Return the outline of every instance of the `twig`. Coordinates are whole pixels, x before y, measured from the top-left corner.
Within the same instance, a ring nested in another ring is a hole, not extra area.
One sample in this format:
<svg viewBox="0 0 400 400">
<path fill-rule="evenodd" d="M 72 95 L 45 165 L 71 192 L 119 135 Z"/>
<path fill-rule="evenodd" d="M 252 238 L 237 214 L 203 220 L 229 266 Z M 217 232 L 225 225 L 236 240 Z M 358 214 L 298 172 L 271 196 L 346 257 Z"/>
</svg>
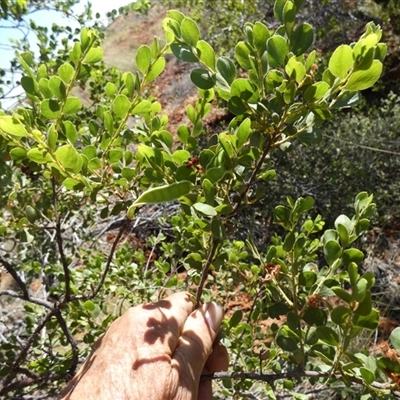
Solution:
<svg viewBox="0 0 400 400">
<path fill-rule="evenodd" d="M 38 324 L 36 328 L 29 338 L 20 352 L 18 356 L 14 361 L 11 367 L 11 371 L 16 372 L 19 368 L 20 363 L 25 359 L 28 352 L 33 342 L 36 337 L 41 331 L 49 320 L 55 315 L 54 311 L 50 311 L 45 317 L 40 324 Z M 0 389 L 0 395 L 8 392 L 3 391 L 12 381 L 14 377 L 11 372 L 5 381 L 3 389 Z"/>
<path fill-rule="evenodd" d="M 303 378 L 301 377 L 312 378 L 326 378 L 330 376 L 331 372 L 305 371 L 300 370 L 298 371 L 275 374 L 261 374 L 250 372 L 220 372 L 204 375 L 201 376 L 201 381 L 205 381 L 219 379 L 246 379 L 256 381 L 262 381 L 270 384 L 278 380 L 284 379 Z M 400 398 L 400 391 L 394 391 L 395 385 L 388 383 L 383 383 L 374 381 L 368 386 L 381 390 L 390 390 L 393 395 L 397 398 Z M 363 384 L 362 380 L 356 377 L 346 376 L 354 383 Z M 342 379 L 341 375 L 335 373 L 332 377 L 339 381 Z"/>
<path fill-rule="evenodd" d="M 0 296 L 5 295 L 6 295 L 28 301 L 35 304 L 42 306 L 49 310 L 54 312 L 55 310 L 53 303 L 43 300 L 39 298 L 18 294 L 18 293 L 11 290 L 2 290 L 4 291 L 0 291 Z"/>
<path fill-rule="evenodd" d="M 75 339 L 71 333 L 64 319 L 61 314 L 61 311 L 57 310 L 55 314 L 55 316 L 70 345 L 71 345 L 72 353 L 72 358 L 71 365 L 68 371 L 71 375 L 73 375 L 79 362 L 79 351 L 78 346 Z"/>
<path fill-rule="evenodd" d="M 61 218 L 59 214 L 57 209 L 58 205 L 56 187 L 56 182 L 54 176 L 52 179 L 53 202 L 56 224 L 56 240 L 59 252 L 64 273 L 65 283 L 65 301 L 69 301 L 71 297 L 71 287 L 70 280 L 71 282 L 69 267 L 64 251 L 62 234 L 61 233 Z"/>
<path fill-rule="evenodd" d="M 219 244 L 220 240 L 214 238 L 213 241 L 212 245 L 210 250 L 204 267 L 202 271 L 201 279 L 197 289 L 196 298 L 196 309 L 200 304 L 202 295 L 205 282 L 208 276 L 208 273 L 212 262 Z"/>
<path fill-rule="evenodd" d="M 1 256 L 0 257 L 0 261 L 4 267 L 16 282 L 19 288 L 20 288 L 24 295 L 23 299 L 29 299 L 29 294 L 25 284 L 14 268 L 13 268 L 11 264 Z"/>
</svg>

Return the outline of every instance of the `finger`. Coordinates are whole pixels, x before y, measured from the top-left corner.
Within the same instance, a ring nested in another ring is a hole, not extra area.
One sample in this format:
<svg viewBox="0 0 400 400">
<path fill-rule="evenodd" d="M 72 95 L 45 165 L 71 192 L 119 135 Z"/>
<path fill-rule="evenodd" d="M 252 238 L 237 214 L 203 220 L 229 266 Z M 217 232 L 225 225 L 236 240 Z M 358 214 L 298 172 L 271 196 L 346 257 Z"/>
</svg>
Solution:
<svg viewBox="0 0 400 400">
<path fill-rule="evenodd" d="M 214 341 L 212 351 L 206 362 L 205 366 L 202 372 L 202 376 L 208 374 L 215 372 L 226 371 L 229 366 L 229 362 L 228 353 L 226 347 L 222 345 L 218 339 Z M 199 383 L 198 400 L 212 400 L 212 380 L 202 381 Z"/>
<path fill-rule="evenodd" d="M 188 317 L 185 323 L 176 349 L 173 355 L 173 360 L 179 371 L 181 381 L 185 381 L 186 386 L 190 380 L 194 385 L 195 390 L 197 390 L 200 376 L 207 359 L 211 353 L 214 340 L 216 339 L 224 315 L 223 308 L 214 303 L 207 303 L 201 306 Z"/>
<path fill-rule="evenodd" d="M 124 331 L 125 335 L 130 333 L 134 336 L 133 338 L 139 359 L 145 359 L 151 356 L 165 355 L 171 356 L 176 347 L 185 322 L 193 310 L 194 305 L 189 294 L 185 292 L 181 292 L 172 295 L 160 301 L 155 303 L 138 306 L 131 309 L 122 317 L 118 321 L 119 325 L 110 327 L 119 332 Z"/>
</svg>

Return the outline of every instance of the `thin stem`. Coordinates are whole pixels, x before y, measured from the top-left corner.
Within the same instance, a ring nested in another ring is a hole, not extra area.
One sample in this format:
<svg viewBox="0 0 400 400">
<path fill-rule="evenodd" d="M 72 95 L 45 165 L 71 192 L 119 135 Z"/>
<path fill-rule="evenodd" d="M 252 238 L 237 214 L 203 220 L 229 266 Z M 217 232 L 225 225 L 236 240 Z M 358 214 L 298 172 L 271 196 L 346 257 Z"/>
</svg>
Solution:
<svg viewBox="0 0 400 400">
<path fill-rule="evenodd" d="M 220 240 L 218 239 L 213 238 L 212 241 L 213 241 L 205 264 L 203 268 L 200 282 L 197 289 L 196 298 L 196 309 L 200 304 L 204 286 L 207 279 L 210 267 L 220 242 Z"/>
<path fill-rule="evenodd" d="M 69 268 L 67 260 L 64 251 L 63 240 L 61 230 L 61 218 L 58 212 L 58 203 L 56 187 L 56 183 L 54 177 L 52 179 L 53 202 L 56 224 L 56 240 L 59 252 L 64 273 L 65 283 L 65 301 L 68 302 L 71 297 L 71 281 Z"/>
<path fill-rule="evenodd" d="M 29 299 L 29 294 L 27 288 L 25 284 L 22 280 L 21 278 L 11 264 L 0 255 L 0 262 L 15 281 L 23 293 L 23 298 L 25 299 Z"/>
</svg>

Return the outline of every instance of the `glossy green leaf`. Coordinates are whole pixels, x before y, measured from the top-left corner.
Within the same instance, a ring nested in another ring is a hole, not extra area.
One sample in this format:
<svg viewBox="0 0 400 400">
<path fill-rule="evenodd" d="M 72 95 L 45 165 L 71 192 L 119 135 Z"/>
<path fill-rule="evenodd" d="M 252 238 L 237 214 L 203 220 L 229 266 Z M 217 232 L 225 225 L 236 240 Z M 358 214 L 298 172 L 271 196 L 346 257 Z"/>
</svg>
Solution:
<svg viewBox="0 0 400 400">
<path fill-rule="evenodd" d="M 256 48 L 260 56 L 266 51 L 266 43 L 270 36 L 270 33 L 267 27 L 262 23 L 258 21 L 254 24 L 253 31 L 253 37 L 254 45 Z"/>
<path fill-rule="evenodd" d="M 195 203 L 193 206 L 196 210 L 207 216 L 216 216 L 217 214 L 217 213 L 214 207 L 210 206 L 209 204 L 199 203 Z"/>
<path fill-rule="evenodd" d="M 71 172 L 76 173 L 80 172 L 83 163 L 82 159 L 75 149 L 70 145 L 65 145 L 60 147 L 56 150 L 55 155 L 57 159 L 65 169 Z"/>
<path fill-rule="evenodd" d="M 370 330 L 374 330 L 377 328 L 379 321 L 379 313 L 376 309 L 372 309 L 370 314 L 366 315 L 368 316 L 362 315 L 354 314 L 352 321 L 354 325 L 363 328 Z"/>
<path fill-rule="evenodd" d="M 364 367 L 360 367 L 360 372 L 362 377 L 365 382 L 369 385 L 373 383 L 375 379 L 375 374 L 370 370 Z"/>
<path fill-rule="evenodd" d="M 9 155 L 10 153 L 11 158 L 15 160 L 20 160 L 24 159 L 27 155 L 27 151 L 25 149 L 17 147 L 15 147 L 11 149 Z"/>
<path fill-rule="evenodd" d="M 274 4 L 274 15 L 277 20 L 283 23 L 283 11 L 285 4 L 287 0 L 276 0 Z"/>
<path fill-rule="evenodd" d="M 324 252 L 325 258 L 329 266 L 332 266 L 334 262 L 340 258 L 342 251 L 342 249 L 338 242 L 334 240 L 330 240 L 324 244 Z"/>
<path fill-rule="evenodd" d="M 203 179 L 202 183 L 202 187 L 204 192 L 205 199 L 207 204 L 213 206 L 215 202 L 215 190 L 214 186 L 211 182 L 211 181 L 207 179 Z"/>
<path fill-rule="evenodd" d="M 81 56 L 82 52 L 81 42 L 75 42 L 72 50 L 70 53 L 70 57 L 76 66 L 77 65 Z"/>
<path fill-rule="evenodd" d="M 347 323 L 352 313 L 350 309 L 348 307 L 342 306 L 336 306 L 331 312 L 331 318 L 334 323 L 340 326 L 345 326 Z"/>
<path fill-rule="evenodd" d="M 89 311 L 94 311 L 95 307 L 96 307 L 94 302 L 90 301 L 92 300 L 88 300 L 83 303 L 84 308 Z"/>
<path fill-rule="evenodd" d="M 24 137 L 28 136 L 28 133 L 23 123 L 16 117 L 12 116 L 0 115 L 0 130 L 7 133 L 12 136 L 17 137 Z"/>
<path fill-rule="evenodd" d="M 39 149 L 35 147 L 35 148 L 30 149 L 27 153 L 27 157 L 31 160 L 39 164 L 43 164 L 48 162 L 52 160 L 50 156 L 45 150 L 41 149 Z"/>
<path fill-rule="evenodd" d="M 164 71 L 165 65 L 166 63 L 165 58 L 161 57 L 156 61 L 152 64 L 151 68 L 148 72 L 145 78 L 145 83 L 149 83 L 153 81 Z"/>
<path fill-rule="evenodd" d="M 290 49 L 294 54 L 295 56 L 299 56 L 307 52 L 310 48 L 313 43 L 314 39 L 314 35 L 313 28 L 309 23 L 303 23 L 298 25 L 292 33 L 291 38 L 291 44 Z"/>
<path fill-rule="evenodd" d="M 66 89 L 65 85 L 61 79 L 57 76 L 52 76 L 49 80 L 48 86 L 50 90 L 53 94 L 55 96 L 60 100 L 61 100 L 65 99 L 66 95 Z"/>
<path fill-rule="evenodd" d="M 271 66 L 275 68 L 279 68 L 284 67 L 286 57 L 289 52 L 288 42 L 280 35 L 276 35 L 267 40 L 267 44 L 268 56 L 268 60 Z"/>
<path fill-rule="evenodd" d="M 152 61 L 152 53 L 150 47 L 146 45 L 143 45 L 138 48 L 135 59 L 137 67 L 142 74 L 145 74 L 150 66 Z"/>
<path fill-rule="evenodd" d="M 181 61 L 188 62 L 197 62 L 199 61 L 198 57 L 194 54 L 192 48 L 186 45 L 178 44 L 174 43 L 170 45 L 171 49 L 171 50 L 176 57 Z"/>
<path fill-rule="evenodd" d="M 77 97 L 68 97 L 64 105 L 63 111 L 65 115 L 70 115 L 75 114 L 81 110 L 82 106 L 81 100 Z"/>
<path fill-rule="evenodd" d="M 116 148 L 110 150 L 108 155 L 108 159 L 111 163 L 115 163 L 119 161 L 123 158 L 123 152 L 122 148 Z"/>
<path fill-rule="evenodd" d="M 76 129 L 74 124 L 70 121 L 64 121 L 63 124 L 63 131 L 65 135 L 72 145 L 75 142 L 78 136 L 78 133 Z"/>
<path fill-rule="evenodd" d="M 236 310 L 233 314 L 231 318 L 229 320 L 229 327 L 232 328 L 237 326 L 241 321 L 243 317 L 243 312 L 240 310 Z"/>
<path fill-rule="evenodd" d="M 216 80 L 215 75 L 214 75 L 209 71 L 205 69 L 202 69 L 198 68 L 191 71 L 190 77 L 193 83 L 198 87 L 205 90 L 210 89 L 215 86 L 216 82 Z"/>
<path fill-rule="evenodd" d="M 353 56 L 353 52 L 352 48 L 348 45 L 341 45 L 337 48 L 336 48 L 331 57 L 328 66 L 330 71 L 334 76 L 339 78 L 344 79 L 347 75 L 354 62 Z M 354 90 L 359 90 L 358 88 Z"/>
<path fill-rule="evenodd" d="M 242 121 L 236 132 L 236 135 L 238 139 L 237 145 L 239 149 L 240 148 L 245 145 L 249 137 L 251 130 L 251 122 L 250 118 L 246 118 L 246 119 Z"/>
<path fill-rule="evenodd" d="M 134 106 L 133 110 L 131 112 L 132 115 L 138 115 L 145 114 L 151 112 L 151 102 L 148 100 L 141 100 L 138 104 Z"/>
<path fill-rule="evenodd" d="M 131 106 L 131 102 L 129 100 L 125 95 L 121 94 L 120 94 L 115 97 L 115 98 L 113 102 L 113 110 L 116 115 L 121 119 L 125 118 Z"/>
<path fill-rule="evenodd" d="M 178 199 L 183 196 L 187 195 L 191 190 L 193 186 L 192 182 L 186 181 L 182 181 L 180 182 L 149 189 L 137 198 L 133 204 L 134 207 L 147 204 L 154 204 L 168 202 Z"/>
<path fill-rule="evenodd" d="M 204 179 L 208 179 L 210 182 L 214 184 L 221 180 L 225 175 L 226 171 L 224 168 L 220 167 L 212 167 L 214 168 L 209 168 L 204 175 Z"/>
<path fill-rule="evenodd" d="M 98 62 L 102 60 L 103 56 L 103 49 L 100 47 L 92 47 L 87 53 L 84 58 L 82 62 L 84 63 L 82 64 L 93 64 Z"/>
<path fill-rule="evenodd" d="M 27 94 L 36 95 L 38 86 L 36 81 L 30 77 L 26 76 L 25 76 L 21 78 L 21 85 Z"/>
<path fill-rule="evenodd" d="M 351 262 L 356 262 L 354 263 L 359 264 L 363 261 L 364 257 L 364 256 L 363 252 L 358 249 L 354 248 L 349 248 L 351 249 L 346 249 L 343 253 L 343 261 L 344 265 L 348 265 Z"/>
<path fill-rule="evenodd" d="M 196 45 L 196 47 L 199 53 L 199 57 L 201 62 L 206 66 L 212 70 L 215 70 L 215 54 L 213 49 L 211 45 L 205 41 L 203 40 L 199 40 Z"/>
<path fill-rule="evenodd" d="M 318 308 L 309 307 L 304 314 L 302 318 L 308 325 L 313 326 L 324 326 L 327 322 L 327 316 L 326 312 L 322 309 Z"/>
<path fill-rule="evenodd" d="M 336 295 L 337 296 L 349 304 L 353 301 L 353 298 L 351 294 L 347 291 L 338 286 L 334 286 L 336 287 L 331 287 L 331 288 Z"/>
<path fill-rule="evenodd" d="M 245 101 L 250 103 L 254 103 L 258 100 L 259 96 L 257 91 L 256 90 L 247 79 L 241 78 L 237 78 L 239 79 L 234 80 L 231 86 L 231 94 L 232 96 L 236 96 Z"/>
<path fill-rule="evenodd" d="M 389 338 L 390 342 L 395 349 L 400 352 L 400 327 L 396 327 L 391 333 Z"/>
<path fill-rule="evenodd" d="M 289 0 L 287 0 L 282 11 L 282 17 L 287 34 L 290 36 L 292 29 L 294 25 L 296 13 L 296 8 L 293 2 Z"/>
<path fill-rule="evenodd" d="M 219 57 L 217 61 L 216 66 L 217 71 L 228 85 L 229 87 L 234 80 L 236 76 L 236 68 L 234 64 L 229 58 L 225 57 Z M 217 76 L 217 81 L 218 79 L 218 74 Z"/>
<path fill-rule="evenodd" d="M 50 119 L 56 119 L 58 116 L 61 108 L 59 102 L 55 100 L 50 99 L 46 99 L 41 102 L 40 107 L 41 112 L 44 117 Z"/>
<path fill-rule="evenodd" d="M 313 84 L 306 89 L 304 93 L 304 98 L 306 101 L 313 102 L 320 99 L 325 96 L 325 94 L 329 91 L 330 87 L 326 82 L 321 81 L 314 84 Z"/>
<path fill-rule="evenodd" d="M 382 67 L 383 67 L 381 62 L 377 60 L 373 60 L 373 61 L 369 69 L 363 70 L 357 70 L 352 72 L 344 88 L 345 89 L 351 91 L 358 91 L 367 89 L 373 86 L 380 76 L 382 72 Z"/>
<path fill-rule="evenodd" d="M 39 80 L 39 90 L 45 98 L 50 99 L 53 95 L 50 89 L 49 88 L 49 80 L 45 78 L 43 78 Z"/>
<path fill-rule="evenodd" d="M 251 56 L 253 52 L 249 44 L 245 42 L 241 41 L 236 45 L 235 50 L 235 55 L 236 59 L 241 67 L 245 69 L 250 69 L 252 68 L 252 64 L 250 60 L 250 56 Z"/>
<path fill-rule="evenodd" d="M 71 81 L 75 73 L 75 71 L 71 64 L 69 63 L 63 63 L 58 69 L 58 74 L 59 76 L 65 84 L 69 84 Z"/>
<path fill-rule="evenodd" d="M 200 31 L 197 25 L 191 18 L 186 17 L 182 20 L 181 25 L 181 34 L 184 41 L 188 44 L 192 46 L 196 46 L 197 43 L 200 39 Z"/>
<path fill-rule="evenodd" d="M 333 329 L 328 327 L 329 326 L 318 326 L 316 329 L 316 333 L 319 339 L 325 343 L 332 346 L 337 346 L 339 343 L 339 339 L 338 335 Z"/>
<path fill-rule="evenodd" d="M 358 305 L 355 311 L 356 314 L 366 316 L 370 314 L 372 310 L 372 297 L 370 291 L 365 292 L 365 296 L 361 302 Z"/>
<path fill-rule="evenodd" d="M 360 278 L 357 282 L 355 286 L 352 287 L 352 296 L 356 302 L 362 302 L 366 294 L 367 289 L 368 287 L 368 283 L 366 279 L 362 278 Z"/>
<path fill-rule="evenodd" d="M 288 61 L 285 67 L 285 71 L 290 78 L 295 80 L 299 84 L 303 79 L 306 73 L 306 71 L 305 67 L 303 63 L 299 61 L 297 61 L 297 57 L 293 56 Z"/>
</svg>

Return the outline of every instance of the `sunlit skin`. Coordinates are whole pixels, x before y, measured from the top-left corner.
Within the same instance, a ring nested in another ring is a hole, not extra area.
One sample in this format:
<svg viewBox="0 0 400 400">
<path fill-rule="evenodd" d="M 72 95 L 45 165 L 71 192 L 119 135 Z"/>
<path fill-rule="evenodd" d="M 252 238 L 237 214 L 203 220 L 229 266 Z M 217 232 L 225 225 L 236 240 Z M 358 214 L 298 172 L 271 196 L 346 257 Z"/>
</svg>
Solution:
<svg viewBox="0 0 400 400">
<path fill-rule="evenodd" d="M 227 350 L 216 339 L 223 316 L 223 309 L 214 303 L 206 303 L 193 312 L 194 306 L 189 293 L 177 293 L 159 302 L 135 307 L 130 309 L 112 324 L 108 330 L 96 343 L 91 354 L 79 371 L 63 392 L 63 399 L 74 400 L 108 399 L 141 400 L 145 399 L 160 400 L 212 400 L 211 381 L 200 382 L 200 375 L 226 370 L 228 366 Z"/>
</svg>

